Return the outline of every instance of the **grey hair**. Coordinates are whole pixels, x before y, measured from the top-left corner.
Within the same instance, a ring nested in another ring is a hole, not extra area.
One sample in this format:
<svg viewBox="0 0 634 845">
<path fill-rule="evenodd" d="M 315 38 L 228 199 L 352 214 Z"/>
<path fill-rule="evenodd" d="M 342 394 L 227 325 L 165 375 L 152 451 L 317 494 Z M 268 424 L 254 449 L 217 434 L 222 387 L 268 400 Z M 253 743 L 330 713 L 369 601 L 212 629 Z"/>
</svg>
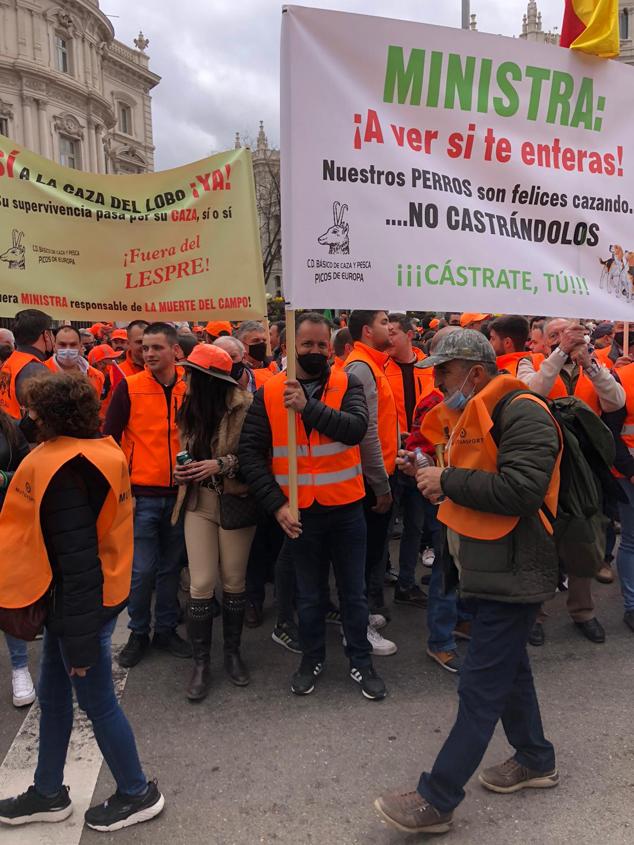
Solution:
<svg viewBox="0 0 634 845">
<path fill-rule="evenodd" d="M 264 331 L 264 324 L 258 321 L 250 320 L 242 323 L 238 329 L 234 331 L 234 336 L 240 339 L 250 333 L 256 331 Z"/>
<path fill-rule="evenodd" d="M 226 347 L 229 345 L 233 345 L 237 350 L 241 357 L 244 357 L 246 350 L 245 346 L 241 340 L 234 336 L 230 336 L 222 336 L 216 339 L 212 344 L 227 351 Z"/>
<path fill-rule="evenodd" d="M 0 328 L 0 333 L 5 333 L 2 339 L 6 342 L 9 342 L 15 346 L 15 338 L 12 331 L 8 329 Z"/>
</svg>

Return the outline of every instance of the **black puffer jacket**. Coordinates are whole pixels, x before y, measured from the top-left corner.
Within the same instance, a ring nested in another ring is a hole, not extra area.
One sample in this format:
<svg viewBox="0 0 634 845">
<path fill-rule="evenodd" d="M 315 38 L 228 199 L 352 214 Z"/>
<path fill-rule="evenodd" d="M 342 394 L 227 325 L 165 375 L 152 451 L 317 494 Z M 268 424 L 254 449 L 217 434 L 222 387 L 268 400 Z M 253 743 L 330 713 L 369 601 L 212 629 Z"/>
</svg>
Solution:
<svg viewBox="0 0 634 845">
<path fill-rule="evenodd" d="M 273 514 L 288 501 L 271 472 L 272 434 L 263 399 L 263 392 L 261 388 L 255 395 L 253 403 L 247 415 L 241 435 L 239 450 L 240 471 L 255 496 L 269 514 Z M 362 384 L 356 377 L 348 375 L 348 388 L 343 398 L 340 412 L 330 408 L 320 401 L 327 379 L 326 375 L 320 392 L 308 401 L 301 416 L 308 433 L 314 429 L 334 440 L 350 446 L 358 445 L 366 434 L 368 422 L 368 411 Z"/>
<path fill-rule="evenodd" d="M 103 607 L 103 576 L 98 550 L 96 522 L 108 492 L 108 485 L 102 474 L 86 459 L 80 456 L 61 466 L 51 481 L 44 495 L 40 511 L 41 525 L 53 574 L 53 581 L 47 626 L 51 632 L 62 638 L 65 651 L 72 666 L 77 668 L 94 666 L 99 656 L 99 633 L 102 627 L 122 610 L 125 604 L 112 608 Z"/>
<path fill-rule="evenodd" d="M 9 480 L 23 459 L 29 452 L 29 446 L 27 441 L 18 426 L 17 422 L 10 421 L 14 428 L 15 436 L 12 443 L 7 437 L 4 432 L 0 429 L 0 469 L 7 473 Z M 0 509 L 4 501 L 6 490 L 2 489 L 0 492 Z"/>
<path fill-rule="evenodd" d="M 558 560 L 553 539 L 545 530 L 538 514 L 546 495 L 559 451 L 559 436 L 555 423 L 547 411 L 533 401 L 519 398 L 505 408 L 499 420 L 499 443 L 496 473 L 458 468 L 448 468 L 442 473 L 441 482 L 443 493 L 456 504 L 485 513 L 520 517 L 519 523 L 511 533 L 499 540 L 485 541 L 459 535 L 460 590 L 462 595 L 514 603 L 539 603 L 554 596 L 558 579 Z"/>
</svg>

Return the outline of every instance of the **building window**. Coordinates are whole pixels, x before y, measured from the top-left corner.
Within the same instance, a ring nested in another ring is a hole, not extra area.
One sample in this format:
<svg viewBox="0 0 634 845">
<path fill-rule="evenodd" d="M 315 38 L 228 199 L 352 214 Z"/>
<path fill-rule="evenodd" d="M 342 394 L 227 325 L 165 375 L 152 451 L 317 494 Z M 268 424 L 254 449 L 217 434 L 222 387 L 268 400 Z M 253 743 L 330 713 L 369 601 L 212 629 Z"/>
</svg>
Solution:
<svg viewBox="0 0 634 845">
<path fill-rule="evenodd" d="M 629 39 L 629 16 L 628 9 L 622 9 L 620 13 L 619 20 L 620 38 L 623 40 Z"/>
<path fill-rule="evenodd" d="M 77 169 L 81 169 L 80 150 L 80 146 L 78 141 L 61 134 L 59 139 L 60 153 L 60 162 L 62 166 Z"/>
<path fill-rule="evenodd" d="M 7 117 L 0 117 L 0 135 L 9 136 L 9 121 Z"/>
<path fill-rule="evenodd" d="M 119 128 L 122 133 L 128 135 L 133 135 L 132 120 L 132 111 L 131 107 L 123 103 L 119 103 L 118 108 L 118 114 Z"/>
<path fill-rule="evenodd" d="M 63 73 L 71 74 L 70 47 L 70 40 L 67 38 L 57 34 L 55 38 L 56 64 L 57 70 Z"/>
</svg>

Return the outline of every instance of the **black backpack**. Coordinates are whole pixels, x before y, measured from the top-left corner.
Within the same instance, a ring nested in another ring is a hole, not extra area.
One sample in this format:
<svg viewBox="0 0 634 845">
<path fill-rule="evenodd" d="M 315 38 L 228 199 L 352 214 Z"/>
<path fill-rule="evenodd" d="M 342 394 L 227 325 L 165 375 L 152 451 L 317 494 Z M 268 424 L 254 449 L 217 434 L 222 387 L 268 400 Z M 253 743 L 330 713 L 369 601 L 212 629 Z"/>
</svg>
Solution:
<svg viewBox="0 0 634 845">
<path fill-rule="evenodd" d="M 586 403 L 572 395 L 551 401 L 527 389 L 512 391 L 500 401 L 494 410 L 492 437 L 499 444 L 501 417 L 507 405 L 519 396 L 534 395 L 545 404 L 560 428 L 563 444 L 560 473 L 561 479 L 557 514 L 551 514 L 544 505 L 543 511 L 553 526 L 554 538 L 559 556 L 567 573 L 585 577 L 593 577 L 604 563 L 606 518 L 603 512 L 604 500 L 624 500 L 623 491 L 611 472 L 615 456 L 614 438 L 610 430 Z"/>
</svg>

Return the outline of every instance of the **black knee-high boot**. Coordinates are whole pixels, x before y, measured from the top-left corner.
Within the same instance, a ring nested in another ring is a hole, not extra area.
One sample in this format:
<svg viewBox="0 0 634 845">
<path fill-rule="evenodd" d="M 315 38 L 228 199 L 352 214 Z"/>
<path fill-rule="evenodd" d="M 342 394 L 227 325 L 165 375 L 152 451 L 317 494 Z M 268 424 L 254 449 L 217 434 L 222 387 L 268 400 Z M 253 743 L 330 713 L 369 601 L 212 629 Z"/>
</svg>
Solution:
<svg viewBox="0 0 634 845">
<path fill-rule="evenodd" d="M 240 647 L 246 604 L 246 593 L 232 594 L 224 592 L 223 597 L 224 666 L 230 680 L 238 686 L 246 686 L 250 681 L 249 673 L 240 656 Z"/>
<path fill-rule="evenodd" d="M 187 609 L 187 628 L 188 636 L 192 646 L 194 665 L 186 693 L 189 700 L 196 701 L 206 698 L 210 685 L 210 654 L 212 635 L 213 611 L 212 599 L 190 599 Z"/>
</svg>

